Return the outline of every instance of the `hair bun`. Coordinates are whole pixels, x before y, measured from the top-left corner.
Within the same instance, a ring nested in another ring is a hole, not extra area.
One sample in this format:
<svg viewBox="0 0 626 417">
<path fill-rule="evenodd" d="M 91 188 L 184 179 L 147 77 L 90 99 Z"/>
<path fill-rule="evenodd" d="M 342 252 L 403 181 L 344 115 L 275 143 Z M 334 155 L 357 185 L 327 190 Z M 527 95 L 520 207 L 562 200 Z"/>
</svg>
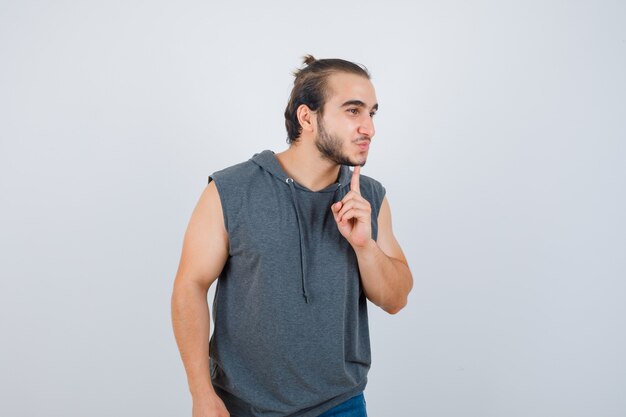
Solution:
<svg viewBox="0 0 626 417">
<path fill-rule="evenodd" d="M 303 63 L 308 66 L 317 61 L 311 54 L 309 54 L 303 57 Z"/>
</svg>

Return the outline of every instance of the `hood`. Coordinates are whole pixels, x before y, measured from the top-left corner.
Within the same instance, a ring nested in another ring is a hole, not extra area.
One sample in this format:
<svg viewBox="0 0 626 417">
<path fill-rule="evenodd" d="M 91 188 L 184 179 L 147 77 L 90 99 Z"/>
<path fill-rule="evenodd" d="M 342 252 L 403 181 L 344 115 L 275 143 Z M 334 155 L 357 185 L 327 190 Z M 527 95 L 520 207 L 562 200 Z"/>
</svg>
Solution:
<svg viewBox="0 0 626 417">
<path fill-rule="evenodd" d="M 277 159 L 274 152 L 270 150 L 265 150 L 260 153 L 254 155 L 250 160 L 279 180 L 284 183 L 292 182 L 296 188 L 306 191 L 314 192 L 307 188 L 293 181 L 284 171 Z M 334 192 L 345 187 L 349 188 L 352 172 L 348 166 L 342 165 L 340 169 L 339 177 L 337 182 L 330 185 L 323 189 L 315 192 Z"/>
</svg>

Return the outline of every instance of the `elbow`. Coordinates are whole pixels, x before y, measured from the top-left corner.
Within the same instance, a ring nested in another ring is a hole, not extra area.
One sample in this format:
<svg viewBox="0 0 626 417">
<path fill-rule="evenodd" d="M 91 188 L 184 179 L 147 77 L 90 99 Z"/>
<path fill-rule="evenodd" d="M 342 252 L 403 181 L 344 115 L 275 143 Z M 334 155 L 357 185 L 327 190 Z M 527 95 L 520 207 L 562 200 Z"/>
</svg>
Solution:
<svg viewBox="0 0 626 417">
<path fill-rule="evenodd" d="M 396 303 L 383 306 L 381 306 L 383 310 L 387 313 L 391 315 L 394 315 L 400 312 L 407 304 L 407 300 L 408 299 L 404 298 L 403 299 Z"/>
<path fill-rule="evenodd" d="M 389 314 L 394 315 L 400 312 L 407 305 L 408 301 L 408 296 L 412 288 L 412 278 L 408 284 L 408 288 L 406 288 L 402 291 L 396 294 L 395 296 L 382 306 L 383 310 Z"/>
<path fill-rule="evenodd" d="M 402 308 L 385 308 L 384 311 L 391 315 L 394 315 L 398 313 Z"/>
<path fill-rule="evenodd" d="M 174 283 L 170 300 L 172 315 L 176 314 L 183 310 L 187 305 L 195 300 L 206 300 L 208 292 L 209 286 L 203 282 L 194 280 L 181 278 L 181 276 L 177 276 Z"/>
</svg>

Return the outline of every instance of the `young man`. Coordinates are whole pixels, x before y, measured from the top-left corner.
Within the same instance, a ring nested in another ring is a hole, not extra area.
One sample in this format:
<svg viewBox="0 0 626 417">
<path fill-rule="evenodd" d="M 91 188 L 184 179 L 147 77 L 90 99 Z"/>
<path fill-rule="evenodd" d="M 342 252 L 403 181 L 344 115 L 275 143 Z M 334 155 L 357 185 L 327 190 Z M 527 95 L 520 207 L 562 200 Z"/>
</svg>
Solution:
<svg viewBox="0 0 626 417">
<path fill-rule="evenodd" d="M 390 208 L 382 184 L 359 173 L 365 163 L 374 133 L 373 117 L 379 106 L 367 70 L 353 63 L 337 59 L 318 60 L 307 55 L 304 68 L 296 72 L 294 86 L 285 114 L 289 148 L 278 155 L 268 150 L 255 155 L 250 160 L 214 173 L 194 210 L 185 237 L 172 298 L 172 312 L 174 329 L 193 399 L 193 417 L 260 416 L 366 416 L 363 394 L 370 364 L 370 353 L 366 298 L 392 315 L 404 307 L 413 282 L 405 257 L 392 232 Z M 219 276 L 214 303 L 215 330 L 209 344 L 209 314 L 206 291 Z"/>
</svg>

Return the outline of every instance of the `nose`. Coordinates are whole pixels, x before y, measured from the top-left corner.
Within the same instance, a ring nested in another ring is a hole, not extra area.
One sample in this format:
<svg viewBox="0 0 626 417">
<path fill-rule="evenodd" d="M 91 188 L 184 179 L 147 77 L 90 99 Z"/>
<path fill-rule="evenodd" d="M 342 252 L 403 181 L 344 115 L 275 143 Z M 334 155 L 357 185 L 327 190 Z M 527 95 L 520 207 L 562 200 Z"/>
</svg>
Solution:
<svg viewBox="0 0 626 417">
<path fill-rule="evenodd" d="M 368 114 L 362 120 L 359 126 L 358 133 L 369 138 L 373 137 L 375 133 L 374 123 L 372 118 L 373 117 Z"/>
</svg>

